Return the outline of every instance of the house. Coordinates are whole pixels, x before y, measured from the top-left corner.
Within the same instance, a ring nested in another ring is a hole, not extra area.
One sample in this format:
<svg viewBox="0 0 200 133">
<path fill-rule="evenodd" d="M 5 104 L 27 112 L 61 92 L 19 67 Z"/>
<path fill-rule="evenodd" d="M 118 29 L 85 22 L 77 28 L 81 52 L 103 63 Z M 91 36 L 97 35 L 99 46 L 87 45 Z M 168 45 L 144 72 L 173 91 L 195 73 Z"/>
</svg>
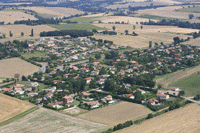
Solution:
<svg viewBox="0 0 200 133">
<path fill-rule="evenodd" d="M 38 98 L 40 99 L 36 99 L 37 104 L 38 103 L 41 103 L 42 102 L 42 98 Z"/>
<path fill-rule="evenodd" d="M 158 100 L 154 99 L 150 99 L 149 98 L 148 103 L 152 105 L 157 105 L 159 103 Z"/>
<path fill-rule="evenodd" d="M 1 90 L 3 92 L 1 93 L 9 92 L 13 91 L 13 88 L 5 88 Z"/>
<path fill-rule="evenodd" d="M 99 71 L 93 71 L 89 74 L 94 75 L 98 75 L 99 73 Z"/>
<path fill-rule="evenodd" d="M 90 102 L 86 102 L 87 105 L 91 105 L 91 108 L 95 108 L 100 106 L 98 105 L 100 105 L 98 101 L 94 101 Z"/>
<path fill-rule="evenodd" d="M 165 99 L 169 99 L 169 95 L 163 94 L 157 94 L 156 97 L 158 98 Z"/>
<path fill-rule="evenodd" d="M 107 96 L 101 99 L 102 102 L 106 103 L 108 101 L 112 101 L 112 96 L 110 95 Z"/>
<path fill-rule="evenodd" d="M 59 108 L 57 109 L 64 107 L 62 106 L 63 102 L 64 101 L 59 101 L 61 102 L 49 103 L 46 105 L 51 106 L 55 108 Z"/>
<path fill-rule="evenodd" d="M 91 94 L 92 93 L 82 92 L 82 97 L 84 97 L 88 98 Z"/>
<path fill-rule="evenodd" d="M 85 78 L 86 82 L 86 83 L 90 83 L 91 79 L 91 77 L 87 77 L 89 78 Z"/>
<path fill-rule="evenodd" d="M 85 67 L 90 64 L 88 63 L 83 63 L 82 62 L 81 67 Z"/>
<path fill-rule="evenodd" d="M 147 92 L 141 89 L 136 89 L 142 93 L 140 94 L 145 94 Z M 135 89 L 135 91 L 133 93 L 137 91 Z"/>
<path fill-rule="evenodd" d="M 15 90 L 15 94 L 24 94 L 24 91 L 20 90 L 16 91 Z"/>
<path fill-rule="evenodd" d="M 74 98 L 70 96 L 67 96 L 63 97 L 63 103 L 71 103 L 75 100 L 72 99 Z"/>
<path fill-rule="evenodd" d="M 81 72 L 89 72 L 91 70 L 88 68 L 81 68 Z"/>
<path fill-rule="evenodd" d="M 178 96 L 179 92 L 180 91 L 175 91 L 169 90 L 165 92 L 165 93 Z"/>
<path fill-rule="evenodd" d="M 12 87 L 16 90 L 21 89 L 21 90 L 24 89 L 25 85 L 21 84 L 16 84 L 16 85 Z"/>
<path fill-rule="evenodd" d="M 56 91 L 52 89 L 51 89 L 42 89 L 42 92 L 51 92 L 52 93 Z"/>
<path fill-rule="evenodd" d="M 33 93 L 27 93 L 26 96 L 30 97 L 31 96 L 32 97 L 37 95 L 39 94 L 35 92 Z"/>
<path fill-rule="evenodd" d="M 26 91 L 32 91 L 32 88 L 28 88 L 26 89 L 24 90 Z"/>
<path fill-rule="evenodd" d="M 45 95 L 43 96 L 47 98 L 52 98 L 53 96 L 54 95 L 50 92 L 49 92 Z"/>
<path fill-rule="evenodd" d="M 135 98 L 133 94 L 124 94 L 121 96 L 126 97 L 132 99 L 134 99 Z"/>
<path fill-rule="evenodd" d="M 104 84 L 104 80 L 101 79 L 95 82 L 98 84 L 102 84 L 100 85 Z"/>
<path fill-rule="evenodd" d="M 105 78 L 109 77 L 111 75 L 105 74 L 101 75 L 100 76 L 100 77 Z"/>
<path fill-rule="evenodd" d="M 63 83 L 63 81 L 59 80 L 53 80 L 54 85 L 55 84 L 59 83 Z"/>
<path fill-rule="evenodd" d="M 35 83 L 30 83 L 29 86 L 34 87 L 35 87 L 39 86 L 38 82 L 33 82 Z"/>
<path fill-rule="evenodd" d="M 55 69 L 54 71 L 51 71 L 47 74 L 49 75 L 56 74 L 56 73 Z"/>
<path fill-rule="evenodd" d="M 174 91 L 180 91 L 180 89 L 176 87 L 170 87 L 169 90 Z"/>
</svg>

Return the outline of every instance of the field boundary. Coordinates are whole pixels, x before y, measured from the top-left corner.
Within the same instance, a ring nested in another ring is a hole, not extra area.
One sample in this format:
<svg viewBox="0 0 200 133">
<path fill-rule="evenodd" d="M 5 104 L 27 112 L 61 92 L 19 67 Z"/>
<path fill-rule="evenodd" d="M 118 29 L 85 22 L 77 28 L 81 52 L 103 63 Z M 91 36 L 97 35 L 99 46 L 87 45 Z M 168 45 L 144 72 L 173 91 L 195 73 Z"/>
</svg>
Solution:
<svg viewBox="0 0 200 133">
<path fill-rule="evenodd" d="M 0 127 L 8 124 L 21 118 L 22 118 L 27 115 L 39 109 L 39 108 L 40 107 L 36 106 L 32 108 L 23 112 L 23 113 L 17 115 L 11 118 L 0 123 Z"/>
</svg>

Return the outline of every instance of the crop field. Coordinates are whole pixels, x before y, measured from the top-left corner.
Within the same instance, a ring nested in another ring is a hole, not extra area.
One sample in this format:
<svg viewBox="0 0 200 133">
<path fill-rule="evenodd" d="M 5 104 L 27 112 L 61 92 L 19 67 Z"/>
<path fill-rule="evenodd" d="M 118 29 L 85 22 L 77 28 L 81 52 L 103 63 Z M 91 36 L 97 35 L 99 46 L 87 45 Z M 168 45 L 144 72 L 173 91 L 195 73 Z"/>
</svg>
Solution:
<svg viewBox="0 0 200 133">
<path fill-rule="evenodd" d="M 114 26 L 116 27 L 115 31 L 119 34 L 115 35 L 108 35 L 98 34 L 94 35 L 95 38 L 100 39 L 113 41 L 114 44 L 117 44 L 125 46 L 131 46 L 135 48 L 141 48 L 148 47 L 149 43 L 149 41 L 152 41 L 154 45 L 155 42 L 159 43 L 162 42 L 166 44 L 172 43 L 173 42 L 173 38 L 177 36 L 184 39 L 187 39 L 187 37 L 191 37 L 193 36 L 184 35 L 185 33 L 189 33 L 194 32 L 199 30 L 181 28 L 170 26 L 154 26 L 144 25 L 142 29 L 141 29 L 140 25 L 136 25 L 136 29 L 134 31 L 133 29 L 133 25 L 129 24 L 94 24 L 97 26 L 103 27 L 112 30 L 112 26 Z M 126 29 L 127 30 L 128 30 L 131 35 L 133 31 L 138 34 L 138 36 L 124 35 Z"/>
<path fill-rule="evenodd" d="M 78 117 L 81 118 L 97 122 L 106 124 L 112 126 L 116 125 L 120 123 L 122 123 L 126 121 L 136 119 L 136 118 L 144 116 L 152 112 L 152 111 L 145 107 L 141 105 L 133 103 L 127 102 L 122 102 L 114 105 L 110 105 L 110 106 L 97 109 L 90 111 L 84 114 L 79 115 Z"/>
<path fill-rule="evenodd" d="M 28 59 L 34 57 L 43 57 L 47 55 L 45 52 L 39 52 L 35 51 L 34 53 L 24 53 L 20 55 L 22 56 L 26 59 Z"/>
<path fill-rule="evenodd" d="M 65 17 L 63 16 L 67 17 L 73 15 L 79 14 L 83 14 L 85 12 L 81 11 L 80 11 L 76 9 L 71 8 L 57 7 L 22 7 L 19 9 L 25 9 L 32 10 L 40 14 L 40 15 L 44 15 L 42 16 L 47 15 L 47 16 L 49 15 L 57 17 Z"/>
<path fill-rule="evenodd" d="M 35 72 L 39 71 L 40 69 L 40 67 L 33 65 L 25 61 L 18 58 L 12 58 L 8 59 L 4 59 L 0 61 L 0 77 L 9 78 L 14 78 L 15 73 L 16 74 L 20 74 L 20 76 L 24 75 L 27 76 L 33 74 Z"/>
<path fill-rule="evenodd" d="M 80 133 L 78 132 L 84 133 L 99 132 L 106 127 L 105 125 L 92 122 L 69 116 L 58 112 L 43 108 L 40 108 L 40 109 L 33 112 L 18 120 L 4 126 L 0 127 L 0 132 L 3 133 L 8 132 L 6 133 L 21 132 L 29 132 L 33 133 L 42 132 L 55 132 L 76 133 Z"/>
<path fill-rule="evenodd" d="M 196 94 L 200 94 L 200 75 L 196 72 L 192 74 L 179 80 L 175 81 L 170 84 L 169 83 L 169 87 L 179 87 L 180 89 L 185 91 L 185 96 L 195 96 Z"/>
<path fill-rule="evenodd" d="M 36 105 L 31 104 L 31 103 L 20 100 L 6 95 L 0 93 L 0 122 L 7 120 L 27 110 L 35 106 Z"/>
<path fill-rule="evenodd" d="M 12 24 L 15 22 L 13 21 L 22 20 L 29 20 L 27 19 L 33 20 L 37 20 L 37 18 L 36 18 L 32 15 L 27 14 L 20 11 L 9 11 L 3 10 L 5 11 L 0 11 L 0 22 L 4 21 L 5 23 L 6 24 L 10 22 Z"/>
<path fill-rule="evenodd" d="M 200 7 L 198 5 L 198 7 L 184 8 L 178 10 L 178 11 L 185 12 L 189 12 L 200 13 Z"/>
<path fill-rule="evenodd" d="M 200 119 L 200 106 L 196 104 L 190 104 L 175 110 L 174 110 L 164 114 L 145 121 L 138 125 L 133 125 L 127 128 L 117 131 L 115 132 L 118 133 L 129 133 L 135 131 L 133 132 L 140 133 L 161 133 L 159 132 L 166 133 L 198 133 L 200 130 L 200 125 L 199 127 Z"/>
<path fill-rule="evenodd" d="M 161 84 L 164 89 L 166 89 L 175 85 L 176 88 L 176 86 L 179 87 L 180 85 L 180 89 L 182 89 L 184 90 L 186 94 L 184 95 L 189 96 L 193 96 L 195 93 L 200 92 L 198 85 L 199 86 L 198 79 L 199 81 L 199 75 L 197 75 L 197 72 L 200 71 L 200 67 L 198 66 L 195 67 L 191 68 L 186 68 L 188 69 L 178 71 L 173 73 L 167 74 L 163 76 L 160 76 L 156 77 L 156 85 Z"/>
<path fill-rule="evenodd" d="M 6 38 L 4 39 L 0 39 L 0 41 L 5 41 L 15 39 L 31 39 L 37 37 L 39 37 L 40 32 L 47 31 L 52 31 L 56 30 L 56 29 L 46 25 L 31 26 L 23 25 L 1 25 L 0 27 L 0 31 L 1 33 L 6 35 Z M 30 37 L 31 31 L 32 28 L 34 32 L 34 36 L 32 37 Z M 12 34 L 13 32 L 13 37 L 10 37 L 9 34 L 10 30 Z M 21 36 L 21 32 L 24 32 L 24 36 Z"/>
<path fill-rule="evenodd" d="M 200 38 L 195 38 L 197 39 L 190 39 L 189 41 L 182 43 L 185 44 L 191 45 L 194 46 L 200 46 Z"/>
<path fill-rule="evenodd" d="M 168 7 L 162 7 L 155 9 L 149 9 L 141 10 L 137 11 L 138 15 L 138 16 L 146 14 L 159 16 L 163 17 L 172 18 L 184 19 L 188 19 L 189 18 L 189 14 L 191 14 L 190 12 L 181 12 L 175 11 L 181 9 L 184 7 L 178 6 L 170 6 Z M 193 13 L 194 16 L 196 17 L 200 16 L 200 13 Z"/>
</svg>

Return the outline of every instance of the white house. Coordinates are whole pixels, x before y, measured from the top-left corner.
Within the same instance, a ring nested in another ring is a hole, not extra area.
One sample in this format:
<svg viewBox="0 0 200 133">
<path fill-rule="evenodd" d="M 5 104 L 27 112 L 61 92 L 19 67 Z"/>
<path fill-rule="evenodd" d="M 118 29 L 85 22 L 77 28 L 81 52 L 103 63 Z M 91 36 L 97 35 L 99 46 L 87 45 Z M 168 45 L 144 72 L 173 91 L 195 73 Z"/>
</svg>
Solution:
<svg viewBox="0 0 200 133">
<path fill-rule="evenodd" d="M 35 87 L 39 86 L 38 82 L 33 82 L 35 83 L 30 83 L 29 86 L 34 87 Z"/>
</svg>

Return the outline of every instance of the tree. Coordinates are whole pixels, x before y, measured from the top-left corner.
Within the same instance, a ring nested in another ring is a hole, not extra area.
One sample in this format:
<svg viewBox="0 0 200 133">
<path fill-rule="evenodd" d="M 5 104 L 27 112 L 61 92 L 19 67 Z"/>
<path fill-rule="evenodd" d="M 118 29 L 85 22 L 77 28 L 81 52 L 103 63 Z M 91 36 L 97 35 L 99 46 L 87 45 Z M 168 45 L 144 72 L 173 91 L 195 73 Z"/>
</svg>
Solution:
<svg viewBox="0 0 200 133">
<path fill-rule="evenodd" d="M 112 26 L 113 31 L 115 31 L 116 27 L 114 26 Z"/>
<path fill-rule="evenodd" d="M 107 74 L 106 73 L 106 71 L 104 67 L 100 69 L 102 70 L 99 71 L 99 75 Z"/>
<path fill-rule="evenodd" d="M 102 54 L 98 53 L 96 54 L 95 55 L 96 60 L 97 59 L 101 59 L 101 55 Z"/>
<path fill-rule="evenodd" d="M 152 46 L 152 41 L 149 41 L 149 48 L 153 47 Z"/>
<path fill-rule="evenodd" d="M 28 81 L 26 77 L 23 75 L 22 78 L 23 81 Z"/>
<path fill-rule="evenodd" d="M 135 30 L 136 26 L 134 24 L 133 26 L 133 30 Z"/>
<path fill-rule="evenodd" d="M 13 34 L 10 30 L 9 34 L 11 38 L 13 35 Z"/>
<path fill-rule="evenodd" d="M 158 47 L 158 42 L 157 44 L 156 42 L 154 47 Z"/>
<path fill-rule="evenodd" d="M 31 35 L 29 35 L 33 37 L 34 36 L 33 29 L 31 29 Z"/>
<path fill-rule="evenodd" d="M 157 86 L 158 89 L 161 89 L 162 87 L 161 83 L 160 85 L 159 83 Z"/>
<path fill-rule="evenodd" d="M 6 38 L 6 36 L 7 35 L 3 34 L 3 38 Z"/>
<path fill-rule="evenodd" d="M 147 119 L 153 118 L 153 114 L 151 112 L 149 115 L 148 113 Z"/>
<path fill-rule="evenodd" d="M 141 29 L 143 29 L 143 26 L 141 26 Z"/>
<path fill-rule="evenodd" d="M 128 30 L 125 30 L 125 34 L 128 35 Z"/>
<path fill-rule="evenodd" d="M 193 19 L 194 15 L 193 14 L 189 14 L 189 19 Z"/>
<path fill-rule="evenodd" d="M 24 36 L 24 32 L 21 32 L 21 36 Z"/>
</svg>

